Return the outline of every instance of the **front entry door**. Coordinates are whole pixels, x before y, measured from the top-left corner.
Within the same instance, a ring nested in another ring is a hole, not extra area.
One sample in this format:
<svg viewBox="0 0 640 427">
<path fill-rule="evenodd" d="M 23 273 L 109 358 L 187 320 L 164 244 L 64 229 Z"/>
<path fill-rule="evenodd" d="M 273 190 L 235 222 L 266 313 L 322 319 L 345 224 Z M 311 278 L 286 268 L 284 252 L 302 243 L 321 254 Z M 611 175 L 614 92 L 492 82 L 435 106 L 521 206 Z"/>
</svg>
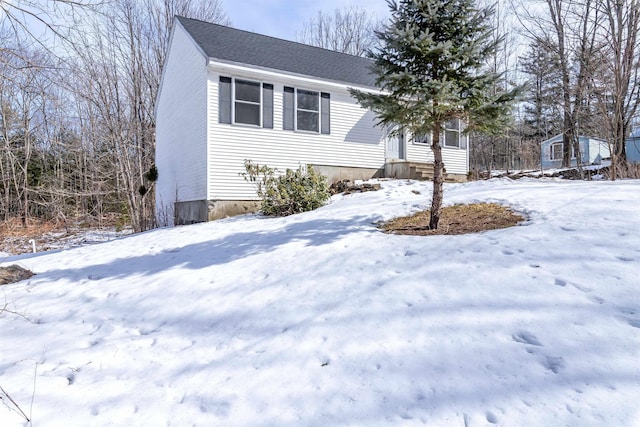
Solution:
<svg viewBox="0 0 640 427">
<path fill-rule="evenodd" d="M 390 135 L 387 137 L 386 148 L 386 158 L 389 160 L 402 160 L 406 159 L 406 147 L 404 135 L 404 132 L 402 132 L 398 135 Z"/>
</svg>

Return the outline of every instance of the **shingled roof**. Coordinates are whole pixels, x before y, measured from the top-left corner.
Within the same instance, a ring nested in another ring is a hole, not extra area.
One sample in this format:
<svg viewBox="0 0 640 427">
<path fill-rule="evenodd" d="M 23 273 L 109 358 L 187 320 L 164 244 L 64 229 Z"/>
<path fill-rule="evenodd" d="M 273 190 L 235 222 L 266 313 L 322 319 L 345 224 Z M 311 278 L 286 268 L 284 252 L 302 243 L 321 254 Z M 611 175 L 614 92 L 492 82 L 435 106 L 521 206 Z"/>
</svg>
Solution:
<svg viewBox="0 0 640 427">
<path fill-rule="evenodd" d="M 340 82 L 352 85 L 375 87 L 375 77 L 369 72 L 372 61 L 368 59 L 281 39 L 220 25 L 178 16 L 177 19 L 209 58 L 212 59 L 249 65 Z"/>
</svg>

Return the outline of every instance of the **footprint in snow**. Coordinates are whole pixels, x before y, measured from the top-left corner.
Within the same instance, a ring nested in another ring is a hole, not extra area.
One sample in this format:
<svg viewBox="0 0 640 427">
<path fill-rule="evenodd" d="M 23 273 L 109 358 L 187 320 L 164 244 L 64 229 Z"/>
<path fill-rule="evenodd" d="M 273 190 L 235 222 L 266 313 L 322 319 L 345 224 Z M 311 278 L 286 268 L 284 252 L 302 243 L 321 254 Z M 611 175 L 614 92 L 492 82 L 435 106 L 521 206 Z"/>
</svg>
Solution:
<svg viewBox="0 0 640 427">
<path fill-rule="evenodd" d="M 565 367 L 565 363 L 563 358 L 561 357 L 556 357 L 546 356 L 542 363 L 545 368 L 546 369 L 551 371 L 555 374 L 559 373 L 560 369 Z"/>
<path fill-rule="evenodd" d="M 640 328 L 640 320 L 638 319 L 628 319 L 628 324 L 633 327 L 636 328 Z"/>
<path fill-rule="evenodd" d="M 631 326 L 635 328 L 640 328 L 640 320 L 636 315 L 637 311 L 635 308 L 631 307 L 619 307 L 619 311 L 623 314 L 624 318 L 625 321 Z"/>
<path fill-rule="evenodd" d="M 573 283 L 572 282 L 572 286 L 581 291 L 585 293 L 588 293 L 592 291 L 592 289 L 584 286 Z"/>
<path fill-rule="evenodd" d="M 492 424 L 496 424 L 498 423 L 498 419 L 495 414 L 494 414 L 490 411 L 489 410 L 486 414 L 486 418 L 488 422 Z"/>
<path fill-rule="evenodd" d="M 527 331 L 521 331 L 516 334 L 512 334 L 512 339 L 517 342 L 530 345 L 538 346 L 542 346 L 542 345 L 535 335 Z"/>
<path fill-rule="evenodd" d="M 565 287 L 567 283 L 565 280 L 558 278 L 556 278 L 554 282 L 554 285 L 562 287 Z"/>
</svg>

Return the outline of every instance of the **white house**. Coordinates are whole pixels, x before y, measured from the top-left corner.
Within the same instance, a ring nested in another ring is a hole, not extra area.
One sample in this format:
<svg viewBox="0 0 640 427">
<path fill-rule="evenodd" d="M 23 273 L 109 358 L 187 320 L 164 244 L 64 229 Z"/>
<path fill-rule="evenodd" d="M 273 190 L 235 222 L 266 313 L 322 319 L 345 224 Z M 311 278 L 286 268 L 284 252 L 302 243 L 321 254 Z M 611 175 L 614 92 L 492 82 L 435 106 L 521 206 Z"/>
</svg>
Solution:
<svg viewBox="0 0 640 427">
<path fill-rule="evenodd" d="M 595 163 L 603 159 L 610 158 L 610 152 L 608 144 L 603 140 L 597 138 L 582 136 L 578 136 L 582 165 L 587 165 Z M 562 166 L 563 148 L 563 134 L 559 134 L 551 138 L 541 142 L 541 164 L 542 168 L 559 168 Z M 571 162 L 571 166 L 577 166 L 576 161 L 576 155 L 572 147 Z"/>
<path fill-rule="evenodd" d="M 360 107 L 348 93 L 348 88 L 376 91 L 375 80 L 369 71 L 371 61 L 367 59 L 192 19 L 176 16 L 156 104 L 156 164 L 160 173 L 156 188 L 157 212 L 161 220 L 179 224 L 203 221 L 248 211 L 257 207 L 255 189 L 240 176 L 245 158 L 280 169 L 295 168 L 302 164 L 312 165 L 332 181 L 345 178 L 353 179 L 386 176 L 421 178 L 428 176 L 432 160 L 428 136 L 419 138 L 387 137 L 385 130 L 377 126 L 374 114 Z M 459 122 L 451 122 L 443 138 L 443 154 L 448 180 L 465 180 L 468 170 L 468 144 Z"/>
</svg>

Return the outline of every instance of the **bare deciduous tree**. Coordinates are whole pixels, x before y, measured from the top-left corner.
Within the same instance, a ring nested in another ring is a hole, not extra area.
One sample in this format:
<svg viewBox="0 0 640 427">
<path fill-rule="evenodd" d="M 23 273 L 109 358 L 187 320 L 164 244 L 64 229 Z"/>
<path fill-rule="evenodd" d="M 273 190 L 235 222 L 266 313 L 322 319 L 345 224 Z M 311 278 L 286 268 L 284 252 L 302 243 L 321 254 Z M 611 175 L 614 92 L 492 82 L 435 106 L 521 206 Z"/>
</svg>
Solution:
<svg viewBox="0 0 640 427">
<path fill-rule="evenodd" d="M 0 11 L 5 13 L 0 26 L 0 39 L 5 41 L 0 49 L 0 153 L 0 206 L 6 218 L 32 214 L 58 218 L 89 214 L 98 217 L 105 211 L 117 213 L 137 231 L 152 227 L 154 223 L 153 183 L 146 172 L 154 165 L 154 105 L 174 14 L 216 22 L 229 23 L 219 1 L 191 0 L 60 0 L 49 2 L 34 0 L 0 1 Z M 34 21 L 54 36 L 50 40 L 34 41 L 39 36 L 28 24 Z M 34 55 L 38 43 L 47 47 L 42 54 Z M 54 50 L 46 43 L 54 40 L 60 42 Z"/>
<path fill-rule="evenodd" d="M 599 3 L 600 11 L 605 18 L 602 23 L 602 43 L 600 51 L 601 66 L 595 76 L 599 89 L 598 94 L 602 113 L 607 130 L 607 139 L 610 143 L 612 159 L 612 169 L 611 178 L 616 179 L 620 167 L 625 167 L 626 158 L 625 141 L 631 131 L 632 121 L 638 110 L 640 103 L 640 49 L 638 45 L 640 28 L 640 2 L 636 0 L 604 0 Z"/>
<path fill-rule="evenodd" d="M 540 45 L 552 53 L 557 64 L 560 81 L 561 98 L 557 101 L 562 107 L 562 123 L 563 147 L 562 166 L 569 167 L 574 156 L 579 168 L 581 157 L 578 136 L 581 121 L 590 115 L 584 110 L 590 96 L 589 88 L 594 65 L 599 17 L 594 0 L 543 0 L 544 13 L 527 2 L 516 9 L 526 22 L 523 26 L 534 44 Z"/>
<path fill-rule="evenodd" d="M 363 56 L 376 42 L 375 32 L 381 25 L 374 17 L 374 15 L 361 8 L 353 6 L 342 9 L 336 9 L 333 14 L 318 11 L 316 16 L 305 22 L 303 28 L 297 35 L 297 40 L 304 43 L 340 52 L 358 56 Z"/>
</svg>

